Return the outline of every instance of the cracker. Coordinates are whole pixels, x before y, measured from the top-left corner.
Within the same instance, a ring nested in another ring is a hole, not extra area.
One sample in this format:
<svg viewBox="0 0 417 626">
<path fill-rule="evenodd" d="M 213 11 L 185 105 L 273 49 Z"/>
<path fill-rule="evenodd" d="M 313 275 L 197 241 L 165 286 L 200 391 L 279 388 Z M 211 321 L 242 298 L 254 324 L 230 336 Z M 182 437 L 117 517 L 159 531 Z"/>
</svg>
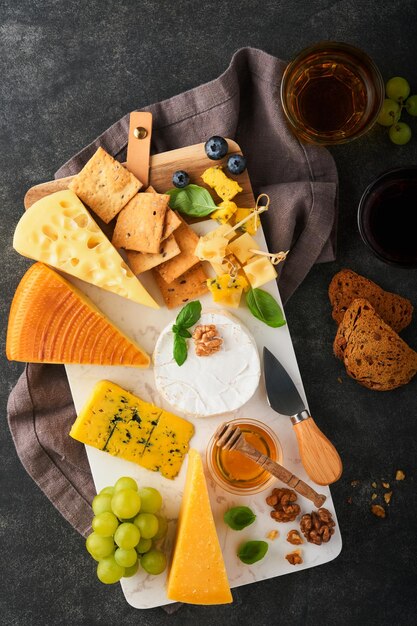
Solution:
<svg viewBox="0 0 417 626">
<path fill-rule="evenodd" d="M 167 195 L 163 195 L 150 193 L 141 193 L 134 196 L 120 213 L 117 220 L 112 240 L 114 246 L 147 253 L 159 253 L 161 240 L 169 198 Z"/>
<path fill-rule="evenodd" d="M 84 167 L 70 182 L 68 186 L 84 203 L 106 223 L 110 222 L 122 209 L 137 192 L 142 187 L 142 183 L 129 171 L 103 149 L 100 146 Z"/>
<path fill-rule="evenodd" d="M 170 235 L 166 240 L 161 243 L 160 252 L 154 254 L 144 253 L 128 250 L 126 252 L 128 263 L 132 271 L 137 275 L 138 275 L 159 265 L 164 262 L 173 258 L 181 252 L 174 235 Z"/>
<path fill-rule="evenodd" d="M 158 266 L 156 270 L 161 276 L 165 282 L 170 283 L 183 274 L 188 270 L 199 262 L 198 257 L 194 254 L 199 238 L 197 234 L 180 218 L 181 222 L 180 226 L 175 230 L 175 238 L 182 253 L 172 259 Z"/>
<path fill-rule="evenodd" d="M 166 214 L 164 228 L 162 236 L 162 241 L 169 237 L 172 233 L 178 229 L 181 224 L 181 220 L 175 212 L 169 207 Z"/>
<path fill-rule="evenodd" d="M 153 271 L 155 279 L 167 307 L 171 309 L 178 306 L 182 306 L 186 303 L 205 294 L 208 290 L 206 282 L 208 277 L 206 275 L 200 262 L 197 266 L 193 267 L 182 275 L 170 283 L 166 283 L 155 269 Z"/>
<path fill-rule="evenodd" d="M 169 237 L 181 224 L 181 219 L 177 215 L 172 209 L 168 207 L 165 218 L 164 230 L 163 231 L 161 241 L 163 241 Z M 147 193 L 157 193 L 155 189 L 151 185 L 144 191 Z"/>
</svg>

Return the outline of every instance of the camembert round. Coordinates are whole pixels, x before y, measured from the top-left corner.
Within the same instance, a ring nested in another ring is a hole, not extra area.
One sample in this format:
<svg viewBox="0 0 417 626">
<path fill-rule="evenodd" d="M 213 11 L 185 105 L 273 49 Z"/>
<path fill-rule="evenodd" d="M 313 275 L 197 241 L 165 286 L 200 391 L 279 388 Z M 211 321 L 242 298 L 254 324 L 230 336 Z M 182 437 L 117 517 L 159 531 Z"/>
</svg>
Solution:
<svg viewBox="0 0 417 626">
<path fill-rule="evenodd" d="M 158 339 L 154 354 L 154 368 L 156 388 L 171 406 L 186 414 L 197 416 L 210 416 L 233 411 L 241 407 L 251 398 L 258 386 L 260 375 L 260 361 L 255 341 L 247 329 L 235 318 L 221 311 L 203 313 L 198 324 L 206 325 L 214 324 L 223 342 L 220 350 L 209 356 L 197 356 L 193 339 L 187 339 L 188 349 L 187 359 L 182 366 L 178 366 L 173 357 L 173 348 L 174 336 L 171 323 L 164 329 Z"/>
</svg>

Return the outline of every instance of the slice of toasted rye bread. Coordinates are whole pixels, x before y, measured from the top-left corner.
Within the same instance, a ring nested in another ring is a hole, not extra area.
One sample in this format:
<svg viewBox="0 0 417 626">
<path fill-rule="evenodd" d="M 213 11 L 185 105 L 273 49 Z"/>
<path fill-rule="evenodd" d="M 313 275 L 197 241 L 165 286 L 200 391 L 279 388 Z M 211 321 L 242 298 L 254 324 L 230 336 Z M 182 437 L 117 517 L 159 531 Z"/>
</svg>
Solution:
<svg viewBox="0 0 417 626">
<path fill-rule="evenodd" d="M 417 371 L 417 353 L 408 346 L 389 325 L 385 323 L 367 299 L 355 299 L 349 306 L 339 327 L 334 342 L 334 354 L 343 360 L 348 375 L 367 388 L 382 391 L 387 391 L 408 383 Z"/>
<path fill-rule="evenodd" d="M 343 269 L 334 276 L 329 286 L 329 297 L 332 307 L 332 316 L 339 325 L 341 323 L 346 310 L 355 298 L 364 298 L 368 300 L 381 318 L 397 332 L 399 332 L 407 326 L 411 321 L 413 311 L 413 307 L 410 301 L 403 297 L 393 293 L 385 291 L 375 283 L 349 269 Z"/>
</svg>

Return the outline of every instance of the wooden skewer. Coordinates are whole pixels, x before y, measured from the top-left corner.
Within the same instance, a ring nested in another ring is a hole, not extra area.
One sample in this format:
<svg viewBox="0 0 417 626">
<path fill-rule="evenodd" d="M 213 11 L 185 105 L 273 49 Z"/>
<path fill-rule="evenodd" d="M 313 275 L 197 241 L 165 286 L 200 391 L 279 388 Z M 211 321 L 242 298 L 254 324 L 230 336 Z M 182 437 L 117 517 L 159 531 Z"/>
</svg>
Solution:
<svg viewBox="0 0 417 626">
<path fill-rule="evenodd" d="M 298 493 L 313 502 L 316 507 L 320 508 L 326 500 L 326 495 L 317 493 L 315 490 L 284 467 L 261 453 L 248 443 L 239 427 L 228 423 L 224 423 L 219 426 L 214 435 L 217 446 L 224 450 L 235 450 L 240 452 L 283 482 L 292 488 Z"/>
<path fill-rule="evenodd" d="M 232 227 L 229 232 L 228 230 L 224 235 L 226 237 L 231 233 L 240 228 L 244 224 L 251 219 L 256 219 L 256 215 L 257 216 L 269 209 L 270 199 L 268 195 L 263 193 L 259 195 L 256 201 L 256 205 L 254 211 L 240 221 Z M 266 198 L 266 204 L 260 206 L 260 201 L 262 198 Z"/>
<path fill-rule="evenodd" d="M 270 263 L 271 261 L 272 265 L 277 265 L 284 260 L 285 260 L 289 252 L 289 250 L 285 251 L 287 252 L 281 251 L 276 253 L 272 253 L 264 251 L 253 249 L 249 249 L 249 252 L 253 253 L 254 255 L 265 256 L 270 258 Z"/>
</svg>

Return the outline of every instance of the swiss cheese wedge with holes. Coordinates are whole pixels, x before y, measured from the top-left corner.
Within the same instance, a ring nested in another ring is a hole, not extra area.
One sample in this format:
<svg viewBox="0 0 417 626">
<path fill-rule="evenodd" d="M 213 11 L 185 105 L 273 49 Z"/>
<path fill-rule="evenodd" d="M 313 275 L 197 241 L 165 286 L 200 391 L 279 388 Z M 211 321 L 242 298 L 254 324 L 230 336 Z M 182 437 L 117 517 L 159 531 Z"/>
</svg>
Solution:
<svg viewBox="0 0 417 626">
<path fill-rule="evenodd" d="M 83 294 L 52 269 L 41 263 L 34 263 L 23 277 L 15 293 L 11 307 L 7 332 L 6 353 L 10 360 L 33 362 L 104 365 L 119 365 L 144 368 L 150 365 L 150 358 L 135 342 L 127 337 Z"/>
<path fill-rule="evenodd" d="M 154 308 L 158 308 L 157 304 L 144 288 L 103 233 L 75 193 L 68 189 L 51 194 L 34 203 L 21 218 L 16 228 L 13 241 L 14 249 L 24 256 L 40 261 L 94 285 L 141 304 Z"/>
</svg>

